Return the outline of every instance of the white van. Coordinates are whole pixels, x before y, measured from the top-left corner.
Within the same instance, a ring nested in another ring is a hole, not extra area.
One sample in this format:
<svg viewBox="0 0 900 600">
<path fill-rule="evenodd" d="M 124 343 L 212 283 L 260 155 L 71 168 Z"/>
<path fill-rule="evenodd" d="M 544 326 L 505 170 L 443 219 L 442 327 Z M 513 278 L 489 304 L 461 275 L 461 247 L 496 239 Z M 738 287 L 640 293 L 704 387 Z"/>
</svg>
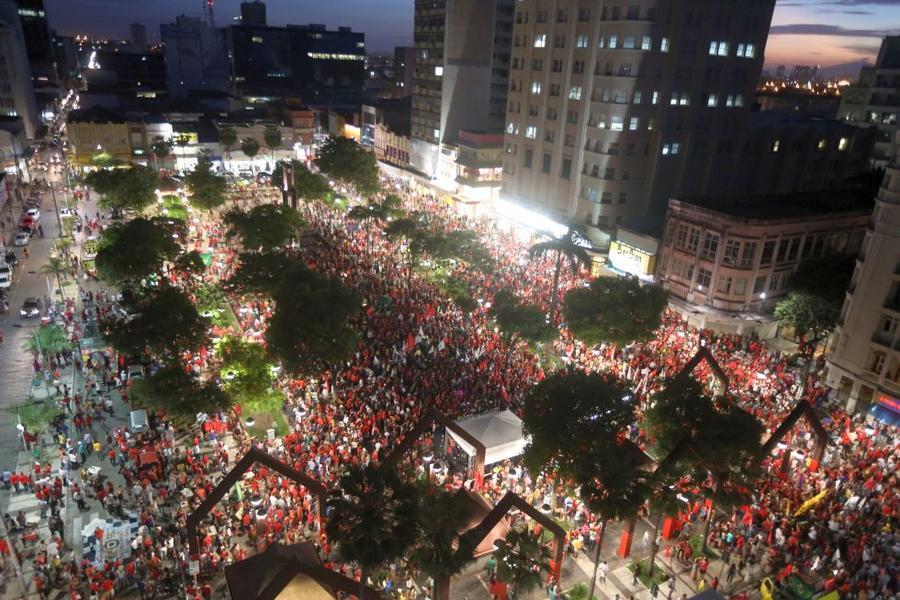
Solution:
<svg viewBox="0 0 900 600">
<path fill-rule="evenodd" d="M 138 433 L 146 431 L 149 429 L 149 424 L 146 410 L 141 409 L 131 411 L 130 416 L 130 429 L 132 433 Z"/>
</svg>

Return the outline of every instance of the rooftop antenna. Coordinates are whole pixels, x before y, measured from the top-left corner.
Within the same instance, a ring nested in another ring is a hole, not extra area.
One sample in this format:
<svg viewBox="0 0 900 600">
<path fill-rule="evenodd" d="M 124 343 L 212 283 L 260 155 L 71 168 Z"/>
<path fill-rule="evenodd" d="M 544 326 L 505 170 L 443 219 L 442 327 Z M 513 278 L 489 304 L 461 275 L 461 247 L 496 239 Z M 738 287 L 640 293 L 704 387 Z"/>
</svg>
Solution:
<svg viewBox="0 0 900 600">
<path fill-rule="evenodd" d="M 214 0 L 202 0 L 203 4 L 203 11 L 209 26 L 211 27 L 215 27 L 214 12 L 213 8 Z"/>
</svg>

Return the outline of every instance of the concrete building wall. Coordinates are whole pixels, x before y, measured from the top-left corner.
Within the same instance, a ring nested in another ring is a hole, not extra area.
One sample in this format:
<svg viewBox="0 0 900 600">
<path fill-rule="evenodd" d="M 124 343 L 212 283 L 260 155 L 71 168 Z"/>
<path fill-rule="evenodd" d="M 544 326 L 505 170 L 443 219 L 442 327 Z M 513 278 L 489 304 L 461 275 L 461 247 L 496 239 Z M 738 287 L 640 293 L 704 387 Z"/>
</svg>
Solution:
<svg viewBox="0 0 900 600">
<path fill-rule="evenodd" d="M 523 0 L 516 3 L 507 118 L 503 197 L 563 221 L 576 221 L 609 230 L 626 218 L 664 212 L 668 197 L 701 195 L 713 173 L 719 141 L 732 139 L 746 122 L 759 76 L 774 4 L 773 0 L 714 3 L 698 0 L 641 0 L 626 6 L 580 0 Z"/>
<path fill-rule="evenodd" d="M 849 410 L 865 410 L 872 402 L 892 407 L 895 412 L 900 405 L 900 164 L 897 159 L 898 147 L 895 142 L 894 162 L 887 169 L 882 187 L 877 196 L 872 228 L 867 232 L 847 294 L 835 338 L 828 360 L 827 383 L 838 392 L 838 397 L 847 403 Z M 894 141 L 900 142 L 900 135 Z"/>
<path fill-rule="evenodd" d="M 37 106 L 25 41 L 16 2 L 8 0 L 0 0 L 0 114 L 22 118 L 27 138 L 35 139 L 40 122 L 40 117 Z"/>
</svg>

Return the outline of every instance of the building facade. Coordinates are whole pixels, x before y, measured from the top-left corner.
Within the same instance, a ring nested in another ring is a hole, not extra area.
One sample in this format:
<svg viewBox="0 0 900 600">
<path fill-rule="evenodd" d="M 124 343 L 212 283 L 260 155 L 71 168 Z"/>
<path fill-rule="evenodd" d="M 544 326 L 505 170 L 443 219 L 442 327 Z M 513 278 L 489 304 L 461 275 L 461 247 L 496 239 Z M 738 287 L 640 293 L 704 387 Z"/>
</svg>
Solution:
<svg viewBox="0 0 900 600">
<path fill-rule="evenodd" d="M 122 113 L 97 106 L 84 110 L 70 112 L 68 117 L 66 130 L 69 143 L 68 148 L 72 163 L 78 167 L 90 166 L 95 155 L 103 154 L 111 158 L 125 162 L 131 162 L 134 158 L 134 151 L 136 147 L 143 149 L 144 129 L 141 123 L 128 121 Z"/>
<path fill-rule="evenodd" d="M 893 160 L 893 147 L 894 135 L 898 130 L 900 115 L 900 36 L 889 36 L 883 40 L 874 66 L 861 68 L 859 82 L 843 90 L 841 102 L 838 112 L 838 118 L 863 127 L 874 127 L 878 132 L 878 136 L 872 157 L 873 163 L 878 166 L 885 166 Z"/>
<path fill-rule="evenodd" d="M 473 218 L 489 213 L 498 196 L 502 181 L 503 151 L 504 136 L 500 134 L 485 134 L 460 130 L 457 144 L 457 194 L 453 197 L 459 211 Z"/>
<path fill-rule="evenodd" d="M 456 144 L 459 130 L 502 133 L 505 118 L 510 46 L 512 36 L 514 0 L 416 0 L 414 18 L 415 68 L 413 84 L 412 127 L 412 166 L 432 178 L 453 170 L 453 164 L 443 146 Z"/>
<path fill-rule="evenodd" d="M 32 73 L 29 63 L 26 45 L 18 8 L 15 2 L 4 0 L 0 2 L 0 116 L 21 118 L 28 139 L 34 139 L 40 123 L 40 119 L 33 85 Z"/>
<path fill-rule="evenodd" d="M 746 125 L 761 67 L 775 0 L 740 0 L 712 3 L 701 0 L 644 0 L 627 4 L 580 0 L 524 0 L 516 3 L 506 131 L 503 198 L 561 221 L 585 223 L 596 228 L 594 241 L 626 218 L 664 212 L 668 198 L 703 195 L 715 170 L 714 163 L 721 144 L 729 142 Z"/>
<path fill-rule="evenodd" d="M 659 282 L 672 294 L 674 307 L 694 321 L 700 314 L 711 320 L 698 325 L 736 333 L 744 333 L 762 323 L 763 319 L 746 322 L 743 329 L 739 326 L 741 313 L 768 314 L 786 293 L 790 277 L 803 260 L 833 254 L 854 254 L 860 249 L 872 207 L 856 194 L 823 194 L 814 198 L 797 196 L 741 199 L 725 207 L 721 202 L 670 200 L 660 254 L 657 275 Z M 729 312 L 735 317 L 729 325 Z"/>
<path fill-rule="evenodd" d="M 199 18 L 182 15 L 177 17 L 174 24 L 164 24 L 160 26 L 160 36 L 164 46 L 167 88 L 171 97 L 183 97 L 196 90 L 226 91 L 228 87 L 230 68 L 227 58 L 224 30 L 211 27 Z"/>
<path fill-rule="evenodd" d="M 877 194 L 872 226 L 867 231 L 847 293 L 828 361 L 827 384 L 837 390 L 839 400 L 847 402 L 848 410 L 866 410 L 875 404 L 895 413 L 900 413 L 900 161 L 896 161 L 888 167 L 881 188 Z"/>
<path fill-rule="evenodd" d="M 50 34 L 46 14 L 44 9 L 43 0 L 16 0 L 32 76 L 32 84 L 36 89 L 55 84 L 57 80 L 54 65 L 54 61 Z"/>
<path fill-rule="evenodd" d="M 245 98 L 267 98 L 302 97 L 311 101 L 315 98 L 361 94 L 365 83 L 365 41 L 363 33 L 353 31 L 347 27 L 340 27 L 335 31 L 326 30 L 324 25 L 311 24 L 302 26 L 292 25 L 285 27 L 264 27 L 244 25 L 229 27 L 227 31 L 227 45 L 232 64 L 232 92 Z"/>
<path fill-rule="evenodd" d="M 394 53 L 394 97 L 407 97 L 412 95 L 415 70 L 415 47 L 396 47 Z"/>
<path fill-rule="evenodd" d="M 266 5 L 259 0 L 255 0 L 252 2 L 242 2 L 240 6 L 241 24 L 243 25 L 257 27 L 267 27 L 267 14 Z"/>
</svg>

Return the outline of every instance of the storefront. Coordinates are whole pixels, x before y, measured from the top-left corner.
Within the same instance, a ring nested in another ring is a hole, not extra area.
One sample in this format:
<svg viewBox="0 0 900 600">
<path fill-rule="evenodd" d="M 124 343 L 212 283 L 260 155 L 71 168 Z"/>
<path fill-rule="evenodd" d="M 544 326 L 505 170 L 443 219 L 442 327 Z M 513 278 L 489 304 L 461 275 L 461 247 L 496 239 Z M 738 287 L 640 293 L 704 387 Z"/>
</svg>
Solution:
<svg viewBox="0 0 900 600">
<path fill-rule="evenodd" d="M 644 280 L 650 281 L 654 280 L 659 244 L 659 240 L 649 235 L 636 232 L 625 228 L 619 227 L 616 232 L 616 239 L 610 243 L 609 258 L 610 265 L 616 270 L 639 277 Z"/>
</svg>

